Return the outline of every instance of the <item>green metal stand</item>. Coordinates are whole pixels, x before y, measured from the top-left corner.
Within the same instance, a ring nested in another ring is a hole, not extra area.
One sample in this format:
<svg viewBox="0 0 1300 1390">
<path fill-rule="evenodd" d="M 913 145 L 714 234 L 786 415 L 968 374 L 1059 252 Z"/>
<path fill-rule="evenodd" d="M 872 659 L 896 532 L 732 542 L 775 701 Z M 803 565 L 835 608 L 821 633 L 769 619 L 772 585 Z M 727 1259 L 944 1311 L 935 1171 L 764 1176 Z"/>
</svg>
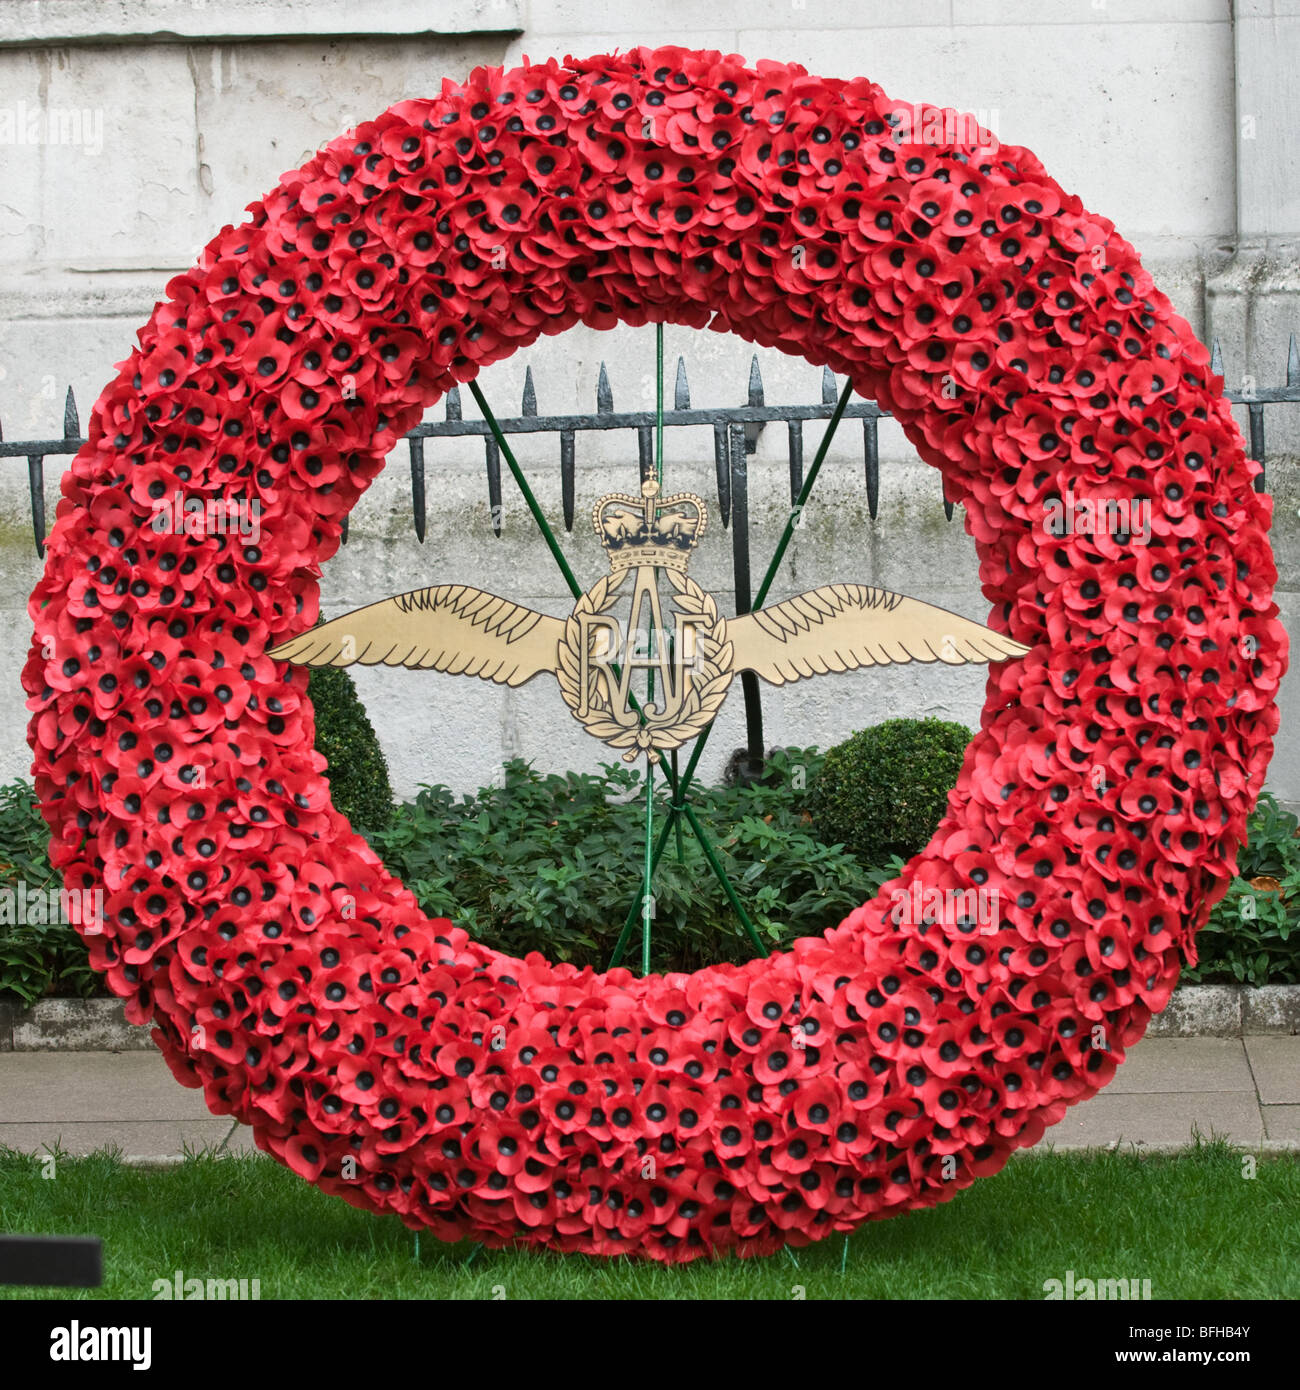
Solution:
<svg viewBox="0 0 1300 1390">
<path fill-rule="evenodd" d="M 638 915 L 642 922 L 642 973 L 650 973 L 653 906 L 653 876 L 671 835 L 675 832 L 678 862 L 685 863 L 682 823 L 684 818 L 700 845 L 704 857 L 756 951 L 764 955 L 767 949 L 728 877 L 702 823 L 686 796 L 713 725 L 709 725 L 697 738 L 684 773 L 679 773 L 675 748 L 668 763 L 660 762 L 670 791 L 669 812 L 656 841 L 654 835 L 654 763 L 647 759 L 646 779 L 644 857 L 640 900 L 631 907 L 611 958 L 610 969 L 622 963 Z M 583 592 L 476 380 L 468 385 L 532 516 L 576 600 Z M 825 458 L 852 391 L 851 383 L 846 382 L 753 604 L 754 610 L 762 607 Z M 656 478 L 662 484 L 663 466 L 663 325 L 656 325 Z M 654 673 L 647 671 L 647 705 L 654 699 Z M 629 703 L 644 721 L 644 711 L 629 692 Z"/>
</svg>

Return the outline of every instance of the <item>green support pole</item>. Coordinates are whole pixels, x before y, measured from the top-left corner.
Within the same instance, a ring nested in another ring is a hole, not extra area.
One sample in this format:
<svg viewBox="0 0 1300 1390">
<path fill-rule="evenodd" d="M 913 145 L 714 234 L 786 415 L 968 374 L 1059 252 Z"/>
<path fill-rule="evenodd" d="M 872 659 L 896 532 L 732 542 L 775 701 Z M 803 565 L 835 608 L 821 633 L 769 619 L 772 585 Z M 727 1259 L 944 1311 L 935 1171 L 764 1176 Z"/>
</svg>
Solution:
<svg viewBox="0 0 1300 1390">
<path fill-rule="evenodd" d="M 507 441 L 476 380 L 471 380 L 468 386 L 483 415 L 536 523 L 561 570 L 575 599 L 580 598 L 583 593 L 542 511 L 523 474 Z"/>
<path fill-rule="evenodd" d="M 768 954 L 768 949 L 764 945 L 738 896 L 727 877 L 690 803 L 683 803 L 682 810 L 697 838 L 707 861 L 722 887 L 733 910 L 741 922 L 759 955 Z"/>
<path fill-rule="evenodd" d="M 474 380 L 470 388 L 507 464 L 542 535 L 557 562 L 574 597 L 581 597 L 582 591 L 514 455 L 491 409 L 477 384 Z M 640 715 L 641 709 L 635 695 L 629 691 L 629 705 Z M 621 679 L 621 672 L 617 664 L 610 663 L 615 676 Z"/>
<path fill-rule="evenodd" d="M 649 916 L 652 878 L 670 835 L 675 829 L 679 862 L 685 862 L 680 820 L 684 814 L 711 868 L 756 950 L 765 955 L 766 949 L 725 872 L 693 808 L 685 800 L 713 724 L 698 737 L 684 773 L 678 774 L 676 749 L 672 750 L 671 766 L 661 763 L 672 794 L 669 812 L 657 844 L 653 844 L 653 765 L 647 762 L 645 860 L 641 909 L 643 919 L 642 972 L 648 974 L 651 943 Z M 535 521 L 576 600 L 583 593 L 483 393 L 475 380 L 468 385 Z M 798 517 L 809 496 L 853 389 L 850 382 L 846 382 L 752 607 L 761 608 L 791 540 Z M 656 477 L 662 483 L 663 455 L 663 325 L 656 325 L 657 369 L 656 422 Z M 638 904 L 633 904 L 616 945 L 610 969 L 621 963 L 637 914 Z M 648 703 L 653 700 L 653 670 L 648 673 Z M 629 697 L 633 708 L 641 712 L 634 697 Z"/>
<path fill-rule="evenodd" d="M 763 606 L 771 585 L 790 542 L 798 519 L 807 501 L 852 392 L 852 382 L 846 382 L 795 504 L 777 547 L 769 564 L 763 581 L 752 605 L 751 611 L 759 609 Z"/>
<path fill-rule="evenodd" d="M 664 331 L 662 323 L 657 323 L 656 329 L 657 375 L 656 418 L 656 445 L 655 456 L 657 481 L 662 485 L 663 473 L 663 448 L 664 436 L 663 432 L 664 396 L 663 368 L 664 354 Z"/>
<path fill-rule="evenodd" d="M 654 902 L 652 884 L 654 866 L 652 846 L 653 836 L 653 787 L 654 761 L 647 755 L 646 765 L 645 854 L 642 894 L 642 975 L 650 973 L 652 922 Z M 656 324 L 656 359 L 657 373 L 656 419 L 657 427 L 655 462 L 656 481 L 661 485 L 663 466 L 663 324 Z M 655 691 L 654 667 L 647 667 L 647 708 L 653 707 Z M 654 622 L 651 617 L 648 633 L 648 648 L 655 642 Z M 655 573 L 656 589 L 659 581 L 659 569 Z"/>
<path fill-rule="evenodd" d="M 806 502 L 852 392 L 852 383 L 846 382 L 821 443 L 780 541 L 766 572 L 751 611 L 761 608 L 792 536 L 796 517 Z M 698 737 L 686 770 L 674 791 L 674 800 L 682 800 L 692 781 L 702 752 L 714 725 L 710 723 Z"/>
<path fill-rule="evenodd" d="M 642 975 L 650 974 L 651 937 L 654 902 L 652 888 L 652 881 L 654 868 L 652 847 L 653 835 L 653 764 L 647 760 L 646 781 L 646 800 L 644 850 L 644 869 L 642 903 Z"/>
<path fill-rule="evenodd" d="M 575 598 L 581 597 L 582 591 L 540 507 L 486 398 L 476 380 L 469 383 L 471 392 L 507 464 L 534 519 Z M 647 880 L 643 885 L 642 905 L 650 892 L 650 878 L 661 857 L 668 833 L 677 820 L 677 812 L 673 811 L 665 824 L 660 843 L 652 853 L 647 845 Z M 616 946 L 610 969 L 620 964 L 637 913 L 635 903 Z M 659 392 L 659 454 L 658 471 L 662 471 L 662 325 L 658 334 Z M 651 833 L 653 811 L 651 770 L 647 762 L 647 839 Z M 664 770 L 675 801 L 677 797 L 676 768 Z M 643 948 L 643 962 L 649 962 L 648 929 Z M 629 691 L 631 706 L 640 714 L 640 707 Z M 653 695 L 653 672 L 650 672 L 651 699 Z"/>
<path fill-rule="evenodd" d="M 610 962 L 609 968 L 613 969 L 620 965 L 639 915 L 641 904 L 635 900 L 629 910 Z M 672 828 L 678 817 L 678 810 L 670 805 L 669 816 L 662 828 L 651 859 L 651 875 L 656 869 L 664 851 Z"/>
<path fill-rule="evenodd" d="M 676 835 L 676 848 L 678 863 L 684 866 L 684 849 L 683 836 L 679 817 L 673 816 Z M 678 784 L 678 748 L 673 748 L 670 755 L 672 784 L 675 788 Z"/>
</svg>

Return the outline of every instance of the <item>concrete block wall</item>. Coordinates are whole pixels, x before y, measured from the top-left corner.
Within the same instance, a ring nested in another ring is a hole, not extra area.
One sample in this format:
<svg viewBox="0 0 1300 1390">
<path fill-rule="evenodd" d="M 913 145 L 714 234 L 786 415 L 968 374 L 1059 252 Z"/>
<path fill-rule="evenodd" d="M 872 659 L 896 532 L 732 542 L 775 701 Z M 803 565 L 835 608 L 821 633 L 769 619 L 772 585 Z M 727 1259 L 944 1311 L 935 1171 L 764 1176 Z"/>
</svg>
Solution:
<svg viewBox="0 0 1300 1390">
<path fill-rule="evenodd" d="M 1114 220 L 1199 335 L 1222 338 L 1229 383 L 1281 381 L 1289 332 L 1300 325 L 1300 210 L 1290 160 L 1300 125 L 1300 0 L 834 0 L 608 0 L 598 8 L 575 0 L 387 0 L 363 6 L 316 0 L 227 0 L 175 5 L 158 0 L 17 0 L 0 8 L 0 418 L 7 440 L 60 435 L 65 386 L 74 385 L 83 419 L 169 278 L 190 263 L 201 244 L 325 140 L 399 99 L 424 94 L 475 66 L 665 42 L 796 61 L 827 75 L 868 74 L 893 95 L 971 110 L 1004 140 L 1031 146 L 1062 185 Z M 467 579 L 560 615 L 571 601 L 506 475 L 503 539 L 492 535 L 480 441 L 429 444 L 429 530 L 422 547 L 411 532 L 404 448 L 354 512 L 351 544 L 326 568 L 322 602 L 330 615 L 414 584 Z M 860 426 L 844 425 L 773 596 L 837 579 L 883 583 L 983 621 L 974 548 L 960 521 L 944 521 L 936 475 L 922 466 L 892 423 L 883 426 L 881 516 L 867 519 Z M 366 670 L 355 673 L 404 796 L 428 780 L 467 790 L 493 778 L 503 757 L 518 753 L 547 768 L 589 766 L 614 755 L 584 735 L 547 680 L 508 693 L 462 677 Z M 828 744 L 890 713 L 932 713 L 976 723 L 984 672 L 899 668 L 764 694 L 769 741 Z M 618 410 L 653 404 L 654 332 L 624 329 L 547 339 L 482 378 L 497 412 L 515 412 L 529 365 L 543 413 L 592 410 L 600 362 L 606 362 Z M 40 569 L 31 547 L 23 460 L 0 460 L 0 766 L 0 780 L 28 773 L 20 671 L 31 632 L 24 604 Z M 1282 615 L 1300 622 L 1300 526 L 1295 465 L 1300 406 L 1268 411 Z M 732 338 L 669 327 L 668 362 L 686 357 L 694 405 L 742 404 L 752 348 Z M 786 516 L 785 431 L 765 429 L 751 467 L 754 556 L 766 555 Z M 578 437 L 578 518 L 601 493 L 636 481 L 636 438 L 605 433 Z M 1271 785 L 1285 800 L 1300 801 L 1300 676 L 1289 676 Z M 715 498 L 710 432 L 669 431 L 666 477 Z M 819 400 L 820 373 L 800 361 L 760 352 L 768 402 Z M 558 441 L 534 436 L 518 451 L 552 521 L 559 523 Z M 692 570 L 727 603 L 730 544 L 716 523 Z M 744 737 L 739 690 L 725 707 L 703 771 L 711 776 Z M 579 519 L 569 546 L 582 583 L 604 572 L 603 556 Z M 46 113 L 46 139 L 18 139 L 19 117 Z M 57 496 L 58 460 L 49 461 L 49 508 Z"/>
</svg>

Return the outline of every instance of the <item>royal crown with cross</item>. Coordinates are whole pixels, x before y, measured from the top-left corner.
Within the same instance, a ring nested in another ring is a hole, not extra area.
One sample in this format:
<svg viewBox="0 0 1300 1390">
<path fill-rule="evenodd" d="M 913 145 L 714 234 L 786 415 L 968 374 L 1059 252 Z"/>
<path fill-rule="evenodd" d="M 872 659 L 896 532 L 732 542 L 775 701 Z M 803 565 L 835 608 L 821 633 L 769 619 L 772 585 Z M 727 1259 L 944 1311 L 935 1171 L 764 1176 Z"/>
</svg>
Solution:
<svg viewBox="0 0 1300 1390">
<path fill-rule="evenodd" d="M 611 571 L 617 573 L 638 566 L 653 566 L 686 572 L 691 551 L 702 537 L 707 525 L 707 506 L 701 497 L 686 492 L 659 498 L 659 484 L 651 478 L 641 484 L 641 497 L 624 494 L 609 494 L 599 499 L 593 510 L 594 529 L 608 555 Z"/>
</svg>

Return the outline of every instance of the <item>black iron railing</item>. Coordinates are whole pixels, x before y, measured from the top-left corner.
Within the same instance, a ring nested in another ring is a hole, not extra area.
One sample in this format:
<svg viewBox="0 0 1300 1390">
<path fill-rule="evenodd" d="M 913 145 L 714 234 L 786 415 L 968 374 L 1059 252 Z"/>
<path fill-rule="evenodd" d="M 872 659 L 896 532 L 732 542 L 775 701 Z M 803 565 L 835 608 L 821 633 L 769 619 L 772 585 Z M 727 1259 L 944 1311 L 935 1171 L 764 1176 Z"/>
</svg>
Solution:
<svg viewBox="0 0 1300 1390">
<path fill-rule="evenodd" d="M 725 529 L 735 514 L 739 523 L 733 530 L 738 593 L 748 585 L 748 504 L 747 456 L 754 454 L 759 433 L 767 424 L 785 424 L 791 505 L 797 497 L 803 480 L 805 422 L 830 420 L 837 398 L 836 378 L 824 368 L 819 405 L 767 405 L 757 357 L 751 361 L 747 404 L 734 407 L 692 408 L 684 360 L 678 358 L 673 407 L 662 414 L 665 427 L 710 427 L 713 433 L 719 512 Z M 621 430 L 635 433 L 643 478 L 653 468 L 654 411 L 616 412 L 605 363 L 600 364 L 595 414 L 539 415 L 531 370 L 527 368 L 520 413 L 496 421 L 503 434 L 558 434 L 564 529 L 571 531 L 575 514 L 576 439 L 579 432 Z M 459 387 L 453 387 L 445 398 L 444 420 L 423 422 L 404 437 L 409 451 L 413 528 L 422 543 L 426 534 L 425 440 L 478 435 L 484 439 L 487 492 L 495 534 L 501 535 L 502 474 L 499 448 L 485 419 L 463 419 Z M 5 442 L 0 418 L 0 458 L 26 458 L 32 530 L 38 556 L 43 557 L 46 532 L 45 459 L 75 454 L 84 443 L 72 387 L 66 393 L 62 437 Z M 1266 461 L 1265 408 L 1279 404 L 1300 404 L 1300 349 L 1293 334 L 1290 339 L 1284 386 L 1225 391 L 1230 403 L 1247 407 L 1249 455 L 1263 465 Z M 843 416 L 863 422 L 864 483 L 871 518 L 878 516 L 880 482 L 878 424 L 890 415 L 870 401 L 849 403 Z M 1223 375 L 1222 351 L 1216 338 L 1212 347 L 1212 370 Z M 951 520 L 954 505 L 944 496 L 945 515 Z"/>
<path fill-rule="evenodd" d="M 834 376 L 824 368 L 820 404 L 768 406 L 756 355 L 751 363 L 747 404 L 738 407 L 692 408 L 684 360 L 678 359 L 673 408 L 662 414 L 665 427 L 710 427 L 713 433 L 719 509 L 724 528 L 729 527 L 734 512 L 740 524 L 734 530 L 739 575 L 748 571 L 748 505 L 747 457 L 755 452 L 758 435 L 769 423 L 786 425 L 791 502 L 797 497 L 804 473 L 803 429 L 806 422 L 830 420 L 838 392 Z M 558 434 L 564 525 L 570 531 L 575 517 L 576 436 L 582 432 L 620 430 L 635 433 L 643 478 L 653 469 L 654 411 L 616 412 L 605 363 L 600 364 L 595 414 L 539 415 L 531 371 L 527 368 L 520 414 L 496 421 L 504 434 Z M 425 440 L 478 435 L 484 439 L 487 489 L 495 534 L 501 535 L 502 472 L 499 447 L 486 420 L 463 418 L 459 387 L 454 387 L 446 394 L 444 419 L 425 421 L 405 435 L 410 461 L 413 529 L 421 542 L 426 536 Z M 46 458 L 75 454 L 83 444 L 75 398 L 70 386 L 66 395 L 62 437 L 8 442 L 0 425 L 0 457 L 26 458 L 33 534 L 38 555 L 43 556 L 47 531 L 44 495 Z M 844 417 L 862 420 L 866 487 L 871 517 L 877 516 L 880 485 L 878 423 L 889 415 L 872 402 L 850 402 Z M 945 502 L 948 517 L 952 517 L 952 504 Z"/>
<path fill-rule="evenodd" d="M 791 507 L 797 502 L 804 478 L 804 427 L 807 422 L 829 421 L 837 408 L 837 383 L 829 369 L 823 369 L 820 403 L 813 405 L 767 405 L 756 354 L 751 363 L 746 404 L 732 407 L 692 408 L 684 360 L 678 358 L 672 408 L 662 411 L 663 427 L 709 427 L 713 435 L 718 507 L 723 527 L 731 532 L 736 611 L 748 612 L 753 599 L 750 554 L 748 457 L 754 453 L 759 433 L 769 425 L 785 425 Z M 539 415 L 531 368 L 527 369 L 519 414 L 494 421 L 500 435 L 553 434 L 558 436 L 563 524 L 570 531 L 574 523 L 577 436 L 592 431 L 627 431 L 635 434 L 642 478 L 653 475 L 656 411 L 617 412 L 605 363 L 600 364 L 594 414 Z M 444 419 L 423 422 L 404 436 L 409 455 L 413 528 L 422 543 L 426 534 L 426 440 L 480 435 L 484 442 L 487 495 L 495 534 L 501 535 L 502 482 L 501 451 L 493 426 L 485 419 L 463 419 L 459 387 L 445 396 Z M 37 553 L 43 557 L 46 533 L 45 459 L 74 454 L 83 444 L 72 387 L 68 387 L 61 438 L 5 442 L 0 428 L 0 458 L 24 458 L 27 464 L 32 530 Z M 1265 409 L 1281 404 L 1300 404 L 1300 352 L 1294 334 L 1290 337 L 1284 385 L 1224 392 L 1231 403 L 1247 407 L 1249 455 L 1264 465 L 1266 458 Z M 890 416 L 871 401 L 850 401 L 842 416 L 862 421 L 865 490 L 871 519 L 877 518 L 880 492 L 879 421 Z M 760 763 L 763 755 L 761 710 L 756 681 L 745 684 L 749 763 Z M 1222 351 L 1216 339 L 1212 346 L 1212 369 L 1223 375 Z M 953 518 L 953 502 L 941 494 L 946 517 Z M 1256 487 L 1265 490 L 1262 473 Z"/>
</svg>

